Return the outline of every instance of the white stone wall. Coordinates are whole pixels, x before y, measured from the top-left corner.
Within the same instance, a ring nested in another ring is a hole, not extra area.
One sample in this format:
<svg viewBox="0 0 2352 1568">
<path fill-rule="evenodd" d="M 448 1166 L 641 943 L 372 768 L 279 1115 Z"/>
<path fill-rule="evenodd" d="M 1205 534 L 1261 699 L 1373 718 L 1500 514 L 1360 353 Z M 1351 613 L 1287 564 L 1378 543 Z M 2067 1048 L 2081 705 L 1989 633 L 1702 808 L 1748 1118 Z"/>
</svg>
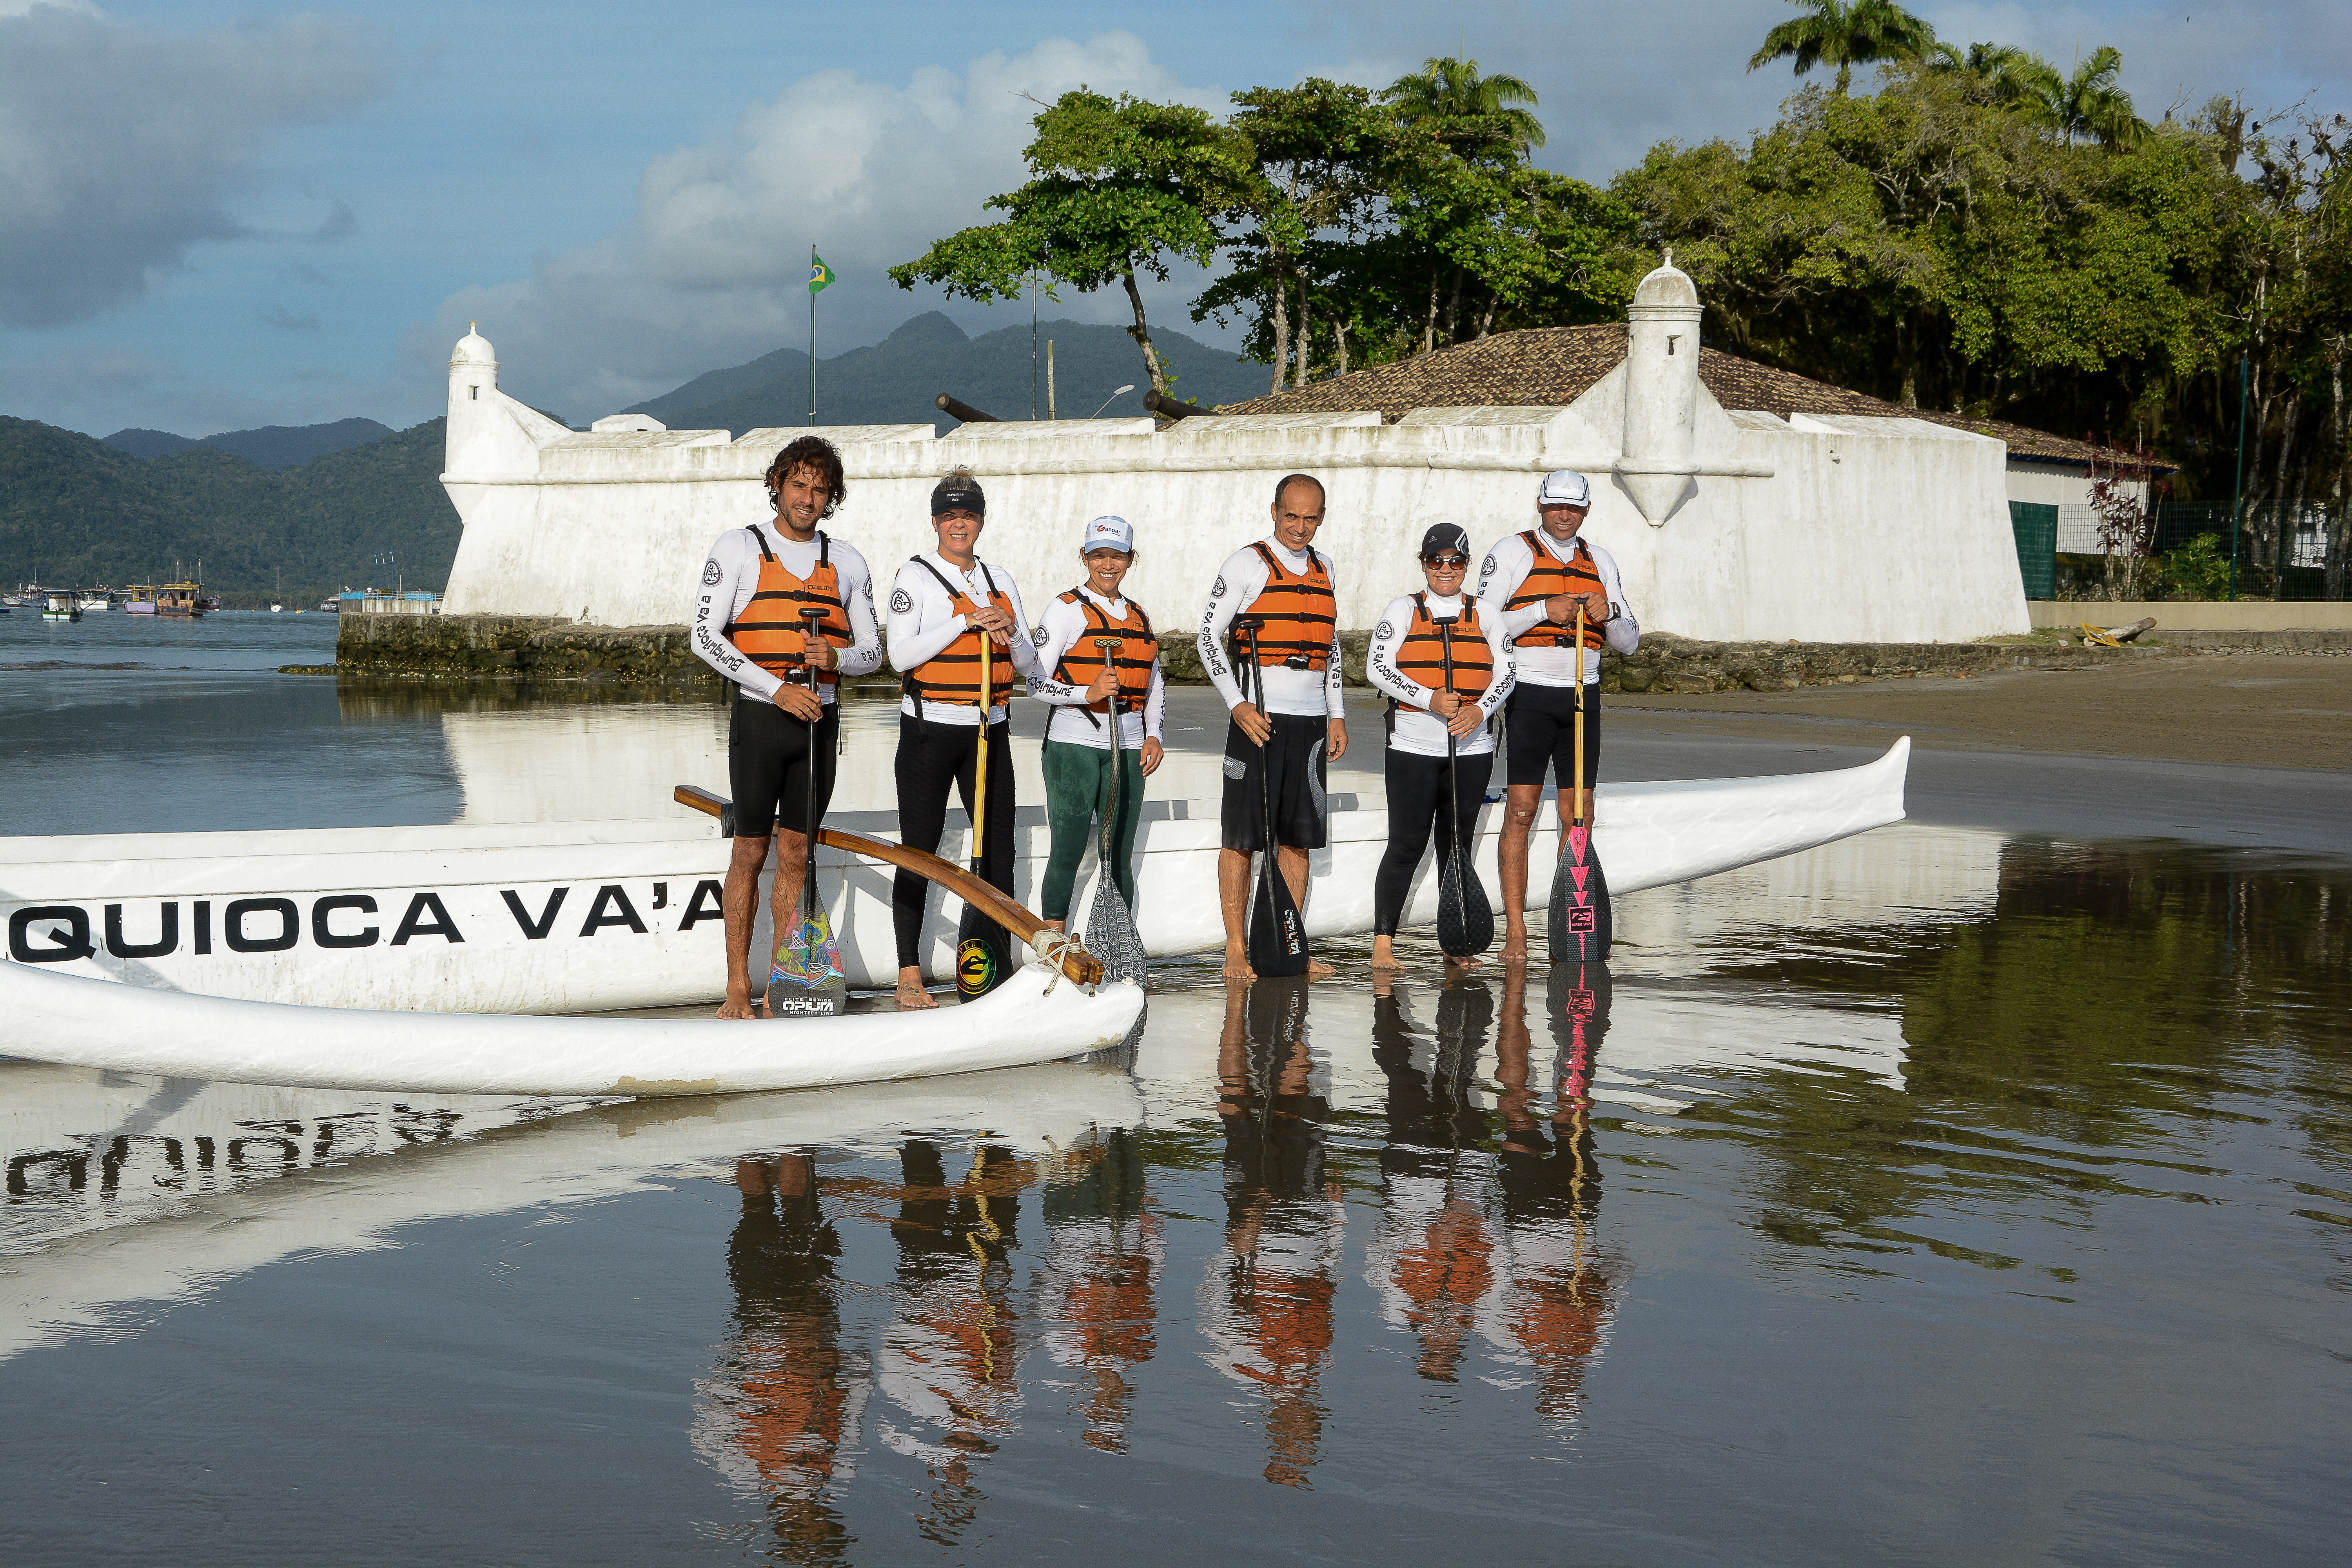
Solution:
<svg viewBox="0 0 2352 1568">
<path fill-rule="evenodd" d="M 927 497 L 937 478 L 961 462 L 981 475 L 990 505 L 982 557 L 1013 572 L 1032 613 L 1081 575 L 1076 549 L 1085 521 L 1108 511 L 1136 524 L 1139 557 L 1129 585 L 1163 631 L 1195 625 L 1219 562 L 1265 531 L 1276 480 L 1290 470 L 1316 474 L 1328 487 L 1328 519 L 1318 542 L 1336 559 L 1341 626 L 1368 629 L 1391 596 L 1421 585 L 1412 557 L 1423 529 L 1438 520 L 1462 523 L 1478 546 L 1534 523 L 1533 497 L 1543 472 L 1574 467 L 1593 477 L 1596 506 L 1585 531 L 1617 555 L 1635 612 L 1646 627 L 1703 637 L 1953 641 L 2029 629 L 2006 508 L 2005 447 L 1998 441 L 1912 419 L 1794 419 L 1726 411 L 1700 388 L 1690 454 L 1691 487 L 1660 522 L 1646 521 L 1626 484 L 1655 473 L 1654 462 L 1622 476 L 1625 366 L 1570 406 L 1423 409 L 1390 426 L 1371 414 L 1196 417 L 1157 434 L 1150 419 L 979 424 L 936 439 L 928 425 L 822 428 L 843 452 L 851 496 L 827 528 L 866 552 L 885 588 L 899 563 L 932 543 Z M 614 626 L 685 622 L 711 539 L 768 513 L 761 476 L 782 444 L 806 431 L 569 433 L 498 393 L 485 342 L 452 378 L 447 488 L 466 526 L 447 595 L 447 611 L 556 615 Z"/>
</svg>

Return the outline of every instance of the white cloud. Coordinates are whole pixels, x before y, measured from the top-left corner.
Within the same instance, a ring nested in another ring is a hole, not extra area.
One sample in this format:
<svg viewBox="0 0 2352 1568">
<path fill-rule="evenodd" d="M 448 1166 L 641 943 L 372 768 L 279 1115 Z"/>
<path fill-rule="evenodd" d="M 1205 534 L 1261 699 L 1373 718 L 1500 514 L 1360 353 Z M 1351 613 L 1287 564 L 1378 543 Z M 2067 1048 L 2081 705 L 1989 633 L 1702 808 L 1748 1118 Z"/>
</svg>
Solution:
<svg viewBox="0 0 2352 1568">
<path fill-rule="evenodd" d="M 241 233 L 229 201 L 253 180 L 255 162 L 276 132 L 344 111 L 382 90 L 381 50 L 366 29 L 329 17 L 239 23 L 196 34 L 167 34 L 108 17 L 91 6 L 40 4 L 0 8 L 0 320 L 16 326 L 49 326 L 89 318 L 144 295 L 199 243 Z"/>
<path fill-rule="evenodd" d="M 508 390 L 582 420 L 667 389 L 685 378 L 804 338 L 808 249 L 814 243 L 841 278 L 820 300 L 820 355 L 870 339 L 938 300 L 896 289 L 883 274 L 953 229 L 987 219 L 982 202 L 1025 178 L 1021 158 L 1038 104 L 1079 85 L 1224 110 L 1225 91 L 1187 88 L 1153 62 L 1139 38 L 1116 31 L 1078 42 L 1049 39 L 1013 58 L 996 51 L 971 61 L 961 74 L 926 66 L 899 86 L 866 80 L 847 70 L 823 70 L 745 110 L 727 138 L 656 157 L 640 175 L 634 217 L 593 245 L 539 259 L 529 278 L 466 289 L 444 301 L 432 326 L 413 329 L 404 346 L 412 362 L 438 362 L 470 320 L 497 345 Z M 1066 295 L 1060 315 L 1087 309 Z"/>
</svg>

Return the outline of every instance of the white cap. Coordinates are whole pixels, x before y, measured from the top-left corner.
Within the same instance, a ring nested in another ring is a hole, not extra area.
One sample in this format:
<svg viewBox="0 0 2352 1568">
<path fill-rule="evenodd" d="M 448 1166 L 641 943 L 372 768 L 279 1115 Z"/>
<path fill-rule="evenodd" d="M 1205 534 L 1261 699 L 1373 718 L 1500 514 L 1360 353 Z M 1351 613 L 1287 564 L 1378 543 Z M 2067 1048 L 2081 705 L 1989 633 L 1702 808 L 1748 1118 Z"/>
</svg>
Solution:
<svg viewBox="0 0 2352 1568">
<path fill-rule="evenodd" d="M 1591 490 L 1586 476 L 1575 470 L 1562 469 L 1549 473 L 1541 484 L 1537 500 L 1537 506 L 1561 505 L 1586 507 L 1591 506 Z"/>
<path fill-rule="evenodd" d="M 1128 553 L 1133 553 L 1133 529 L 1126 520 L 1116 516 L 1102 516 L 1093 520 L 1087 525 L 1081 549 L 1082 555 L 1099 549 L 1114 549 Z"/>
</svg>

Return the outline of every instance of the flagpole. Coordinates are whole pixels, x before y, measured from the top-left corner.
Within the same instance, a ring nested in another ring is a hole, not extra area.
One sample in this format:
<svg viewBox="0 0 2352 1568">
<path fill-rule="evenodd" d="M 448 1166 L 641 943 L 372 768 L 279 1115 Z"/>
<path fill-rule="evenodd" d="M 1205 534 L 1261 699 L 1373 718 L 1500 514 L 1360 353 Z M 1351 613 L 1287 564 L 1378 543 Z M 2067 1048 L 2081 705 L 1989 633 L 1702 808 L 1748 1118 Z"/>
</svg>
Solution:
<svg viewBox="0 0 2352 1568">
<path fill-rule="evenodd" d="M 816 311 L 816 289 L 814 286 L 818 263 L 815 247 L 812 244 L 809 342 L 810 376 L 810 407 L 808 423 L 813 428 L 817 422 L 816 377 L 816 363 L 814 350 L 814 332 Z"/>
</svg>

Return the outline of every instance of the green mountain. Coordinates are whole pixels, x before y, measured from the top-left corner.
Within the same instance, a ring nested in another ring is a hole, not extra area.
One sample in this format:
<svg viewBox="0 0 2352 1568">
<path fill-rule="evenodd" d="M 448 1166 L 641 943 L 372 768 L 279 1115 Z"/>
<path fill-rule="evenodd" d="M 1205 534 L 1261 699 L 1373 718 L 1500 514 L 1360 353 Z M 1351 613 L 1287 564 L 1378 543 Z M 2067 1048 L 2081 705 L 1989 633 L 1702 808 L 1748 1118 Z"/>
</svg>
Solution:
<svg viewBox="0 0 2352 1568">
<path fill-rule="evenodd" d="M 300 466 L 320 456 L 373 442 L 394 434 L 389 427 L 372 419 L 354 417 L 331 423 L 295 427 L 271 426 L 247 430 L 218 433 L 197 441 L 163 431 L 130 427 L 104 438 L 106 444 L 137 458 L 151 458 L 175 455 L 200 445 L 229 452 L 264 468 L 277 468 Z"/>
<path fill-rule="evenodd" d="M 0 416 L 0 583 L 31 579 L 72 586 L 163 581 L 202 565 L 204 582 L 236 604 L 257 604 L 280 593 L 289 604 L 313 603 L 329 592 L 369 582 L 372 557 L 385 550 L 396 554 L 404 587 L 437 590 L 445 586 L 460 533 L 460 523 L 438 480 L 444 458 L 444 420 L 438 418 L 367 444 L 316 458 L 298 468 L 269 468 L 204 443 L 153 460 L 134 458 L 96 438 L 27 420 Z"/>
<path fill-rule="evenodd" d="M 879 343 L 819 361 L 817 374 L 818 421 L 829 425 L 931 423 L 943 434 L 957 423 L 938 409 L 933 399 L 942 391 L 1003 419 L 1027 419 L 1031 409 L 1031 330 L 1024 324 L 970 337 L 944 314 L 934 311 L 912 319 Z M 737 436 L 754 428 L 806 425 L 809 408 L 808 356 L 784 348 L 740 366 L 712 372 L 625 412 L 647 414 L 674 429 L 726 429 Z M 1038 418 L 1047 412 L 1043 343 L 1054 341 L 1057 410 L 1064 418 L 1088 418 L 1122 384 L 1138 388 L 1110 403 L 1105 416 L 1140 416 L 1147 381 L 1139 352 L 1127 331 L 1118 327 L 1059 320 L 1039 323 L 1035 395 Z M 1154 331 L 1154 344 L 1175 374 L 1174 395 L 1209 405 L 1265 395 L 1271 371 L 1171 330 Z"/>
</svg>

